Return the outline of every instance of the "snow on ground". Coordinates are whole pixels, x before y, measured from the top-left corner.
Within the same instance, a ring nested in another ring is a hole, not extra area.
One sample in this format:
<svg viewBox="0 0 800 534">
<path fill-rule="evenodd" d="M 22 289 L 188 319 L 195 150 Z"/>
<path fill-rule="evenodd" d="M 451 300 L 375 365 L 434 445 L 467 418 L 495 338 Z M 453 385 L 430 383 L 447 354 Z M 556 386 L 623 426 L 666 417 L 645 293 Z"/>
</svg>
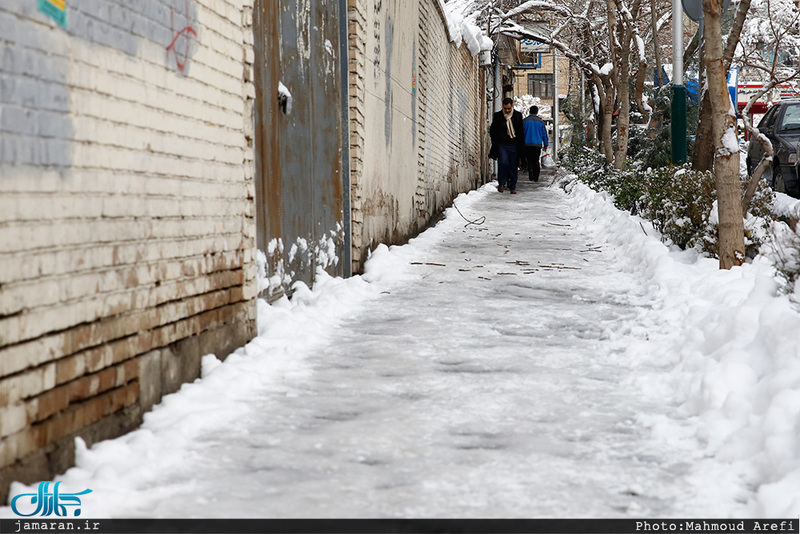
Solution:
<svg viewBox="0 0 800 534">
<path fill-rule="evenodd" d="M 794 517 L 800 506 L 800 316 L 787 297 L 777 295 L 771 264 L 762 258 L 729 272 L 717 270 L 717 261 L 665 247 L 649 224 L 616 210 L 606 197 L 574 182 L 564 187 L 523 181 L 516 196 L 500 195 L 492 183 L 455 200 L 467 219 L 487 218 L 481 225 L 470 225 L 451 207 L 443 221 L 404 246 L 378 247 L 367 264 L 365 275 L 342 279 L 323 276 L 313 290 L 300 284 L 291 302 L 259 303 L 259 336 L 221 363 L 210 355 L 203 359 L 203 378 L 166 397 L 146 418 L 141 430 L 87 448 L 79 443 L 76 466 L 58 479 L 68 491 L 94 490 L 83 499 L 83 517 Z M 32 492 L 32 488 L 15 483 L 11 494 Z M 0 517 L 14 517 L 9 507 L 3 507 Z"/>
<path fill-rule="evenodd" d="M 776 193 L 776 199 L 773 208 L 773 212 L 781 216 L 788 218 L 800 219 L 800 201 L 782 193 Z"/>
<path fill-rule="evenodd" d="M 620 247 L 624 268 L 644 273 L 651 279 L 650 294 L 662 303 L 662 314 L 675 327 L 650 356 L 669 365 L 669 373 L 641 377 L 644 387 L 660 390 L 666 400 L 679 405 L 678 416 L 685 417 L 708 455 L 719 461 L 707 475 L 729 478 L 733 472 L 745 487 L 756 489 L 755 495 L 730 495 L 735 500 L 748 502 L 739 512 L 757 516 L 796 516 L 800 506 L 800 315 L 787 296 L 776 296 L 777 285 L 772 264 L 761 256 L 749 264 L 727 271 L 717 270 L 717 260 L 695 256 L 692 252 L 671 251 L 641 231 L 637 219 L 617 211 L 599 195 L 579 185 L 575 194 L 582 196 L 585 203 L 595 205 L 587 210 L 609 236 L 609 241 Z M 656 421 L 655 431 L 668 435 L 674 421 Z"/>
</svg>

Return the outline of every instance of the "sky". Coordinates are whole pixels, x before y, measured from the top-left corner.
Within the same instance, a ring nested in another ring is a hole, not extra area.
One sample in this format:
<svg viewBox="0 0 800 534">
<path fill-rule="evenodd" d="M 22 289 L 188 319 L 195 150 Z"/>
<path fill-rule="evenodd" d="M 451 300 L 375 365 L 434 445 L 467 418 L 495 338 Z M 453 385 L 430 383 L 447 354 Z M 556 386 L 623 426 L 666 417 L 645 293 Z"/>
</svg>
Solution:
<svg viewBox="0 0 800 534">
<path fill-rule="evenodd" d="M 259 336 L 222 362 L 210 354 L 203 358 L 203 377 L 168 396 L 147 415 L 141 429 L 87 448 L 79 439 L 75 466 L 59 477 L 63 492 L 93 491 L 82 497 L 82 518 L 321 518 L 796 517 L 800 509 L 800 294 L 780 295 L 770 260 L 761 256 L 743 266 L 720 272 L 717 260 L 665 245 L 649 223 L 615 208 L 609 199 L 566 176 L 547 175 L 540 183 L 528 182 L 522 173 L 517 195 L 498 194 L 495 182 L 458 197 L 441 222 L 403 246 L 377 247 L 361 275 L 343 279 L 321 274 L 313 290 L 298 282 L 292 300 L 258 304 Z M 11 496 L 34 493 L 36 487 L 14 483 Z M 794 210 L 795 201 L 781 195 L 781 209 Z M 16 517 L 7 505 L 0 517 Z"/>
</svg>

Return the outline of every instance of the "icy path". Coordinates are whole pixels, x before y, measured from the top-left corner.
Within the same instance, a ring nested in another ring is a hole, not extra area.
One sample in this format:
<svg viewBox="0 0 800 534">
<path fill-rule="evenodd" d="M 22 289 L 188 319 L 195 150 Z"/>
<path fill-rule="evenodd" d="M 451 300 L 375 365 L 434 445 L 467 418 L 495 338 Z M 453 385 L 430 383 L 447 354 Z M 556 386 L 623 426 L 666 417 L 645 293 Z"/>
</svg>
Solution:
<svg viewBox="0 0 800 534">
<path fill-rule="evenodd" d="M 673 411 L 640 377 L 659 373 L 650 354 L 653 343 L 661 347 L 670 329 L 644 275 L 620 271 L 620 250 L 593 242 L 564 193 L 557 188 L 521 181 L 518 195 L 498 194 L 491 185 L 458 200 L 466 218 L 487 217 L 483 225 L 467 225 L 456 213 L 406 246 L 377 252 L 364 279 L 328 280 L 319 295 L 298 293 L 294 307 L 269 309 L 271 330 L 212 371 L 206 378 L 165 399 L 139 431 L 79 452 L 78 466 L 62 477 L 67 488 L 94 490 L 84 501 L 84 517 L 690 517 L 728 515 L 733 497 L 696 489 L 700 479 L 736 493 L 736 483 L 713 463 L 699 480 L 696 471 L 705 461 L 687 430 L 677 437 L 654 431 L 653 421 L 669 420 L 678 433 L 682 431 Z"/>
<path fill-rule="evenodd" d="M 408 257 L 411 275 L 341 325 L 329 344 L 308 359 L 314 374 L 299 384 L 293 399 L 266 397 L 247 426 L 252 433 L 244 445 L 219 454 L 242 459 L 250 472 L 227 491 L 232 491 L 257 477 L 263 514 L 296 516 L 543 517 L 669 515 L 674 496 L 687 491 L 679 476 L 687 470 L 686 457 L 653 441 L 636 420 L 637 412 L 659 413 L 664 408 L 642 399 L 642 393 L 627 383 L 632 371 L 613 363 L 632 338 L 647 336 L 639 322 L 644 288 L 617 268 L 615 260 L 575 229 L 558 191 L 525 183 L 517 196 L 494 194 L 472 208 L 469 217 L 487 216 L 485 225 L 465 227 L 460 219 L 442 240 L 422 246 Z M 248 503 L 241 512 L 254 511 L 256 503 Z M 248 499 L 248 490 L 236 499 Z M 216 476 L 225 478 L 224 467 Z"/>
</svg>

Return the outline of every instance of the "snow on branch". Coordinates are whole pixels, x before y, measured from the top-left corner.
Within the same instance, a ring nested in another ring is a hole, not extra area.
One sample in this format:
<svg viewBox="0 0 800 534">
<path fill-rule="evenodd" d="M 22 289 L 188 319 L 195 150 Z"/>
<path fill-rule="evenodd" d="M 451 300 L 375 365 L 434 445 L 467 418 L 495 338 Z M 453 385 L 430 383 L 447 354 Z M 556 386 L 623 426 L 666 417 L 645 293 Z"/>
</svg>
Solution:
<svg viewBox="0 0 800 534">
<path fill-rule="evenodd" d="M 608 72 L 602 71 L 597 64 L 591 63 L 574 51 L 567 45 L 549 35 L 543 35 L 539 33 L 535 33 L 514 22 L 507 21 L 501 26 L 497 27 L 495 33 L 503 34 L 516 38 L 529 38 L 547 44 L 556 48 L 567 57 L 577 63 L 583 68 L 590 71 L 599 76 L 607 76 Z"/>
<path fill-rule="evenodd" d="M 521 14 L 534 10 L 543 10 L 557 12 L 567 17 L 572 18 L 575 16 L 571 10 L 564 6 L 558 5 L 550 1 L 532 0 L 528 0 L 517 7 L 505 13 L 505 14 L 502 18 L 503 21 Z"/>
</svg>

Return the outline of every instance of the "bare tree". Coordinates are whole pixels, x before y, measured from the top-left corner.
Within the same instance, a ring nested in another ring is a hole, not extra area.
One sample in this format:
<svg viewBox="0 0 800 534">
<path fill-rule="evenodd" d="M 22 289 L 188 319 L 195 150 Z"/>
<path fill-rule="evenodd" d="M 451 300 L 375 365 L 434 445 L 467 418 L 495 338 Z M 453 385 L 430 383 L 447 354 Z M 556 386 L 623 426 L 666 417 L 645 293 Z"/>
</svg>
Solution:
<svg viewBox="0 0 800 534">
<path fill-rule="evenodd" d="M 652 110 L 643 100 L 643 78 L 647 70 L 647 60 L 644 41 L 641 36 L 636 21 L 639 17 L 641 5 L 641 0 L 634 0 L 628 5 L 620 0 L 616 0 L 616 10 L 621 19 L 617 34 L 619 44 L 617 57 L 620 67 L 618 74 L 618 80 L 619 94 L 618 103 L 620 111 L 617 123 L 617 142 L 614 160 L 615 168 L 620 169 L 626 161 L 629 137 L 631 103 L 630 84 L 632 71 L 631 58 L 635 55 L 636 61 L 637 82 L 635 86 L 634 98 L 641 113 L 646 117 L 645 123 L 648 123 Z M 637 83 L 640 78 L 642 83 Z"/>
<path fill-rule="evenodd" d="M 637 69 L 637 82 L 646 69 L 647 62 L 639 25 L 647 26 L 640 11 L 642 0 L 593 0 L 578 2 L 552 2 L 537 0 L 529 0 L 503 13 L 495 6 L 495 23 L 489 33 L 509 35 L 518 38 L 531 38 L 550 45 L 574 62 L 588 74 L 594 105 L 595 119 L 599 119 L 599 136 L 602 142 L 601 149 L 608 163 L 622 169 L 626 159 L 629 135 L 631 102 L 630 86 L 633 68 Z M 516 23 L 514 18 L 534 10 L 538 13 L 549 13 L 555 23 L 553 31 L 535 33 Z M 643 100 L 643 79 L 635 85 L 634 98 L 643 115 L 649 116 L 651 110 Z M 613 142 L 613 121 L 616 114 L 616 146 Z"/>
<path fill-rule="evenodd" d="M 650 0 L 651 20 L 651 32 L 654 55 L 656 70 L 656 81 L 658 86 L 661 86 L 663 83 L 661 51 L 659 36 L 659 31 L 657 7 L 657 0 Z"/>
</svg>

